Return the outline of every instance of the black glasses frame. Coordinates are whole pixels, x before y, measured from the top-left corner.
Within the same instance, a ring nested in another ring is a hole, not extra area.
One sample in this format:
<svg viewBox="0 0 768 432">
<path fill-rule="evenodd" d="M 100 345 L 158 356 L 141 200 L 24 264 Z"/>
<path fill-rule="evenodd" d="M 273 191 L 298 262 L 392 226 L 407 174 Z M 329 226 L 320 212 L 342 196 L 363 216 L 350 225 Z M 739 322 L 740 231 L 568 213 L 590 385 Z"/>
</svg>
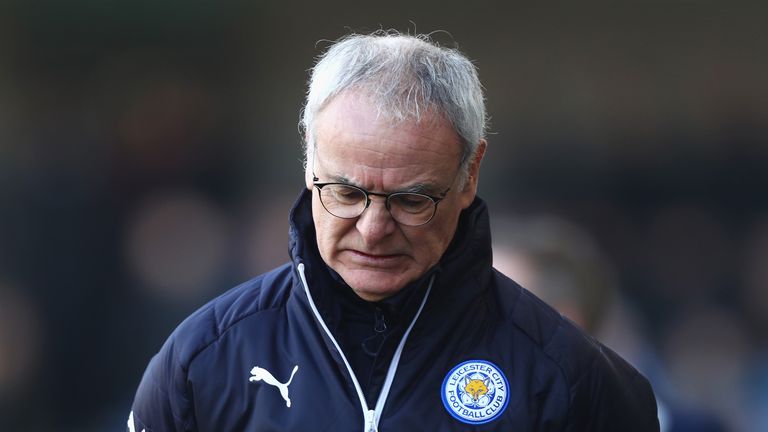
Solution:
<svg viewBox="0 0 768 432">
<path fill-rule="evenodd" d="M 365 198 L 365 205 L 359 214 L 355 216 L 347 218 L 335 215 L 328 210 L 322 200 L 322 195 L 320 195 L 321 199 L 321 203 L 326 211 L 335 217 L 343 219 L 354 219 L 360 217 L 368 208 L 372 201 L 370 197 L 375 196 L 381 197 L 385 199 L 385 206 L 389 212 L 391 217 L 397 222 L 403 225 L 410 226 L 420 226 L 429 223 L 434 217 L 437 211 L 438 205 L 445 197 L 452 187 L 449 187 L 437 196 L 416 192 L 406 192 L 402 191 L 385 194 L 381 193 L 371 192 L 357 186 L 341 182 L 318 182 L 319 178 L 313 174 L 313 184 L 318 190 L 319 195 L 323 187 L 333 185 L 339 185 L 353 188 L 358 190 L 364 194 Z M 405 224 L 399 221 L 392 215 L 390 201 L 391 197 L 405 194 L 416 195 L 428 198 L 434 203 L 433 211 L 429 218 L 424 222 L 420 224 L 414 225 Z"/>
</svg>

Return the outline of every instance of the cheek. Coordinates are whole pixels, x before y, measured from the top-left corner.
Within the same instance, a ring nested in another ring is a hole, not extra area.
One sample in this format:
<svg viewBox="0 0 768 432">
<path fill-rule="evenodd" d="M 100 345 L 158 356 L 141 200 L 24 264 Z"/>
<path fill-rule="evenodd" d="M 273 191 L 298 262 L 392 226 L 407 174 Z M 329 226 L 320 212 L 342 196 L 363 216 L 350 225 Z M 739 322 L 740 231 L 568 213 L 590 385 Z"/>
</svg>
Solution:
<svg viewBox="0 0 768 432">
<path fill-rule="evenodd" d="M 424 242 L 430 245 L 434 254 L 438 254 L 437 258 L 439 259 L 448 247 L 455 234 L 461 210 L 455 206 L 447 207 L 442 210 L 447 210 L 442 214 L 440 218 L 436 220 L 436 224 L 431 232 L 429 241 Z"/>
<path fill-rule="evenodd" d="M 409 239 L 410 243 L 413 247 L 419 260 L 430 266 L 436 264 L 440 259 L 444 253 L 453 237 L 456 226 L 456 222 L 452 216 L 451 218 L 436 220 L 437 223 L 427 231 L 423 232 L 413 232 Z"/>
<path fill-rule="evenodd" d="M 333 217 L 327 213 L 320 203 L 317 203 L 317 206 L 313 206 L 313 215 L 318 248 L 324 259 L 327 260 L 331 257 L 336 247 L 349 230 L 349 221 Z"/>
<path fill-rule="evenodd" d="M 316 233 L 317 245 L 321 255 L 325 258 L 329 252 L 328 247 L 334 243 L 329 239 L 330 231 L 328 222 L 324 214 L 325 211 L 318 202 L 313 202 L 313 216 L 315 229 Z"/>
</svg>

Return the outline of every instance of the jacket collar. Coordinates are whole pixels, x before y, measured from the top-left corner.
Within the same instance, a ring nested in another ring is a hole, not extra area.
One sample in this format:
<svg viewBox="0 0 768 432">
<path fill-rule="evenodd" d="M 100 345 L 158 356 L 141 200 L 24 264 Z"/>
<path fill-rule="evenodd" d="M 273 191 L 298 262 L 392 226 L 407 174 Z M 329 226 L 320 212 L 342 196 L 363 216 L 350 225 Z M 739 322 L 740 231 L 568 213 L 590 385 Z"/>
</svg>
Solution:
<svg viewBox="0 0 768 432">
<path fill-rule="evenodd" d="M 470 284 L 478 288 L 472 289 L 465 285 L 457 282 L 482 273 L 491 268 L 491 249 L 490 226 L 486 204 L 477 196 L 473 203 L 461 213 L 456 233 L 445 253 L 437 265 L 394 296 L 379 303 L 397 315 L 410 317 L 420 302 L 429 278 L 436 273 L 435 296 L 454 301 L 461 301 L 478 294 L 481 284 Z M 340 315 L 341 299 L 345 305 L 345 311 L 349 306 L 358 307 L 362 310 L 372 305 L 358 297 L 354 293 L 333 270 L 328 267 L 322 259 L 317 248 L 316 235 L 312 214 L 312 198 L 310 190 L 304 189 L 299 195 L 290 213 L 289 248 L 294 265 L 303 262 L 305 266 L 305 273 L 311 291 L 320 312 L 329 319 L 328 324 L 333 328 L 339 321 L 333 318 Z"/>
</svg>

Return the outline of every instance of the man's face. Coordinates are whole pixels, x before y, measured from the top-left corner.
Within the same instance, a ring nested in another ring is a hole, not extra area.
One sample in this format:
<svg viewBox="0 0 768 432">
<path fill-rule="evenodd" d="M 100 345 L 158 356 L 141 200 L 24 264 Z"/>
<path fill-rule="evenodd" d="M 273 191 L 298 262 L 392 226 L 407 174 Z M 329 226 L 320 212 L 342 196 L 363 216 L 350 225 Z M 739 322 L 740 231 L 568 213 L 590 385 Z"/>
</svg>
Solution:
<svg viewBox="0 0 768 432">
<path fill-rule="evenodd" d="M 459 188 L 458 173 L 462 149 L 459 137 L 446 120 L 430 115 L 423 116 L 421 122 L 394 122 L 378 115 L 368 101 L 351 93 L 343 93 L 335 98 L 318 116 L 315 123 L 316 154 L 307 164 L 307 188 L 312 189 L 312 169 L 321 182 L 344 182 L 372 192 L 384 193 L 411 190 L 418 186 L 423 193 L 435 196 L 450 188 L 432 220 L 425 225 L 414 227 L 402 225 L 393 220 L 387 209 L 383 198 L 372 196 L 372 204 L 356 219 L 342 219 L 329 214 L 321 204 L 318 193 L 313 191 L 313 212 L 318 248 L 323 259 L 362 298 L 369 301 L 378 301 L 394 294 L 419 277 L 439 261 L 453 237 L 461 210 L 469 206 L 475 197 L 478 167 L 486 144 L 482 142 L 472 165 L 470 177 L 463 188 Z"/>
</svg>

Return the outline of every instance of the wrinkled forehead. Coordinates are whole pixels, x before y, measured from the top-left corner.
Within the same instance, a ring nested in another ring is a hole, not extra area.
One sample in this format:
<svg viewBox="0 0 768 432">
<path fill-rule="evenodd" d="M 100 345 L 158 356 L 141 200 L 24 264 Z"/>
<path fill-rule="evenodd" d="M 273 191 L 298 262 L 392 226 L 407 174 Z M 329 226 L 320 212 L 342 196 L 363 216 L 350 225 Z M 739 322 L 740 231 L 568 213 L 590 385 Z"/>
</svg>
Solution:
<svg viewBox="0 0 768 432">
<path fill-rule="evenodd" d="M 308 132 L 308 142 L 316 146 L 316 131 L 318 127 L 328 116 L 328 111 L 345 111 L 346 116 L 359 117 L 364 114 L 368 121 L 374 120 L 378 123 L 394 128 L 409 127 L 414 126 L 418 128 L 428 129 L 444 124 L 450 127 L 458 137 L 460 136 L 443 112 L 439 111 L 434 104 L 426 104 L 420 96 L 392 98 L 377 94 L 375 87 L 364 86 L 348 89 L 332 97 L 318 110 L 311 128 Z"/>
<path fill-rule="evenodd" d="M 456 172 L 461 160 L 461 143 L 458 135 L 447 120 L 433 113 L 425 113 L 418 119 L 401 119 L 383 115 L 380 110 L 367 99 L 351 94 L 337 96 L 317 117 L 315 129 L 315 150 L 309 163 L 316 164 L 329 174 L 348 176 L 364 182 L 378 175 L 384 184 L 386 179 L 422 178 L 427 177 L 445 181 L 444 177 Z"/>
<path fill-rule="evenodd" d="M 314 137 L 315 147 L 318 143 L 317 139 L 331 131 L 338 133 L 346 132 L 359 134 L 380 135 L 389 134 L 406 142 L 404 135 L 409 134 L 414 138 L 422 137 L 427 141 L 415 140 L 410 141 L 411 145 L 427 145 L 434 144 L 444 153 L 460 153 L 461 143 L 459 135 L 447 118 L 432 107 L 427 106 L 406 111 L 394 106 L 389 106 L 364 92 L 356 91 L 346 91 L 334 97 L 317 115 L 312 133 Z"/>
</svg>

